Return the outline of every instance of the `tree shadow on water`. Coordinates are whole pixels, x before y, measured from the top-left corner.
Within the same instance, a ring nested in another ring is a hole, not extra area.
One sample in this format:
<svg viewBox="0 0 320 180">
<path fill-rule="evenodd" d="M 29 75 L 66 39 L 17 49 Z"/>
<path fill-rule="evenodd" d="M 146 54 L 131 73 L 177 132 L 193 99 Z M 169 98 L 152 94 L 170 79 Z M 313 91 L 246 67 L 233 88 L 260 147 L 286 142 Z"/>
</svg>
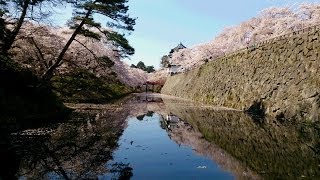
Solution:
<svg viewBox="0 0 320 180">
<path fill-rule="evenodd" d="M 155 114 L 154 113 L 153 111 L 148 111 L 147 113 L 142 115 L 138 115 L 136 118 L 140 121 L 143 121 L 145 117 L 151 117 Z"/>
<path fill-rule="evenodd" d="M 96 114 L 75 113 L 69 121 L 58 126 L 50 133 L 41 134 L 41 131 L 36 129 L 7 134 L 0 137 L 0 179 L 17 179 L 21 178 L 34 179 L 44 179 L 47 177 L 61 179 L 92 179 L 111 171 L 105 167 L 105 164 L 112 159 L 112 153 L 118 146 L 118 140 L 123 131 L 123 123 L 127 114 L 118 113 L 112 114 L 108 114 L 101 116 L 97 121 L 92 121 Z M 125 168 L 120 177 L 127 177 L 131 169 Z M 116 119 L 111 122 L 110 119 Z"/>
<path fill-rule="evenodd" d="M 113 167 L 109 170 L 111 171 L 109 172 L 113 174 L 112 179 L 125 180 L 126 180 L 130 179 L 133 175 L 132 170 L 134 169 L 130 167 L 129 164 L 119 163 L 115 163 L 111 165 Z"/>
</svg>

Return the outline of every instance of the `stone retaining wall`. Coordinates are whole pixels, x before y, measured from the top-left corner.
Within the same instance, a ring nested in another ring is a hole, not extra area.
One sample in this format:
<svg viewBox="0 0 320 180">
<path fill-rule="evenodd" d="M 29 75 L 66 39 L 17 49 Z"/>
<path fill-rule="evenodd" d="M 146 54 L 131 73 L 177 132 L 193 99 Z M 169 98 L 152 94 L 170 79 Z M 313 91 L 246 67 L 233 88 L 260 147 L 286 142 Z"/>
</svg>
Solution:
<svg viewBox="0 0 320 180">
<path fill-rule="evenodd" d="M 207 104 L 228 107 L 243 110 L 247 110 L 253 105 L 257 103 L 261 104 L 266 113 L 273 116 L 289 118 L 296 118 L 314 121 L 318 121 L 320 113 L 320 45 L 319 34 L 320 36 L 320 26 L 315 26 L 306 29 L 281 36 L 268 40 L 247 48 L 242 49 L 217 59 L 189 72 L 169 77 L 166 82 L 162 90 L 162 94 L 167 94 L 189 99 Z"/>
</svg>

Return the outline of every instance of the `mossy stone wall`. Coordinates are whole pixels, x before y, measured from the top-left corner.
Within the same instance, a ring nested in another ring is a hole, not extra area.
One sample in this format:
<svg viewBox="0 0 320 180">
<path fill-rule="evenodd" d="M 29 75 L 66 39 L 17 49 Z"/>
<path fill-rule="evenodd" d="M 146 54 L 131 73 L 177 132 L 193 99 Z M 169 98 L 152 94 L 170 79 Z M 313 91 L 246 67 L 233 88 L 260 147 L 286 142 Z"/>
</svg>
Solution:
<svg viewBox="0 0 320 180">
<path fill-rule="evenodd" d="M 318 121 L 320 113 L 320 38 L 320 26 L 316 26 L 310 28 L 268 40 L 247 48 L 245 48 L 205 64 L 198 68 L 182 74 L 172 76 L 168 78 L 162 90 L 162 94 L 167 94 L 189 99 L 211 105 L 228 107 L 243 110 L 247 110 L 256 102 L 262 102 L 266 114 L 280 117 L 302 119 L 312 121 Z"/>
</svg>

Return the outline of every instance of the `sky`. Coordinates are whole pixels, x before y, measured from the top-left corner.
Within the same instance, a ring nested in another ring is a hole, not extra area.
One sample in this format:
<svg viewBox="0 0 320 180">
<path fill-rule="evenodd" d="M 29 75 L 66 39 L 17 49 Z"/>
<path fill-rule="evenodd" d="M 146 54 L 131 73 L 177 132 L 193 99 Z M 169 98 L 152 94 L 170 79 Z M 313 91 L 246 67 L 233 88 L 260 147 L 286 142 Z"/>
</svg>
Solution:
<svg viewBox="0 0 320 180">
<path fill-rule="evenodd" d="M 152 65 L 159 69 L 161 57 L 168 54 L 170 50 L 179 44 L 180 42 L 186 46 L 191 47 L 195 45 L 211 41 L 213 38 L 227 26 L 236 25 L 242 22 L 258 15 L 261 10 L 273 6 L 291 6 L 298 3 L 305 2 L 320 2 L 320 0 L 129 0 L 129 13 L 131 17 L 137 18 L 136 22 L 135 31 L 130 34 L 127 38 L 129 42 L 135 49 L 135 54 L 128 59 L 123 60 L 130 64 L 137 64 L 137 62 L 142 61 L 147 65 Z M 62 13 L 60 17 L 61 21 L 66 20 L 71 13 L 69 10 L 62 10 L 67 13 Z"/>
</svg>

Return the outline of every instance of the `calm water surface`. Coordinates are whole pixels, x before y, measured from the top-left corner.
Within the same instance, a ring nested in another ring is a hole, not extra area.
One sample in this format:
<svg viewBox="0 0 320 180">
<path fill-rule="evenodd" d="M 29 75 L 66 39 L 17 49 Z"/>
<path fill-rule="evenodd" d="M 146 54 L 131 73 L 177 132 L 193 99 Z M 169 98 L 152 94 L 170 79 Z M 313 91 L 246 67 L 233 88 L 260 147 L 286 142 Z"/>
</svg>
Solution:
<svg viewBox="0 0 320 180">
<path fill-rule="evenodd" d="M 199 107 L 187 101 L 150 94 L 142 94 L 116 104 L 102 105 L 72 105 L 76 110 L 68 120 L 61 123 L 48 125 L 44 127 L 17 129 L 7 125 L 2 127 L 0 143 L 0 179 L 293 179 L 307 178 L 316 179 L 320 177 L 320 125 L 316 123 L 299 123 L 265 118 L 261 119 L 253 118 L 243 112 L 207 107 Z"/>
<path fill-rule="evenodd" d="M 232 173 L 226 171 L 219 167 L 220 166 L 209 158 L 196 153 L 192 147 L 179 142 L 177 142 L 170 138 L 170 133 L 166 132 L 169 131 L 161 128 L 161 121 L 164 121 L 161 115 L 155 113 L 150 116 L 146 116 L 141 121 L 136 118 L 128 118 L 128 125 L 119 141 L 120 146 L 114 153 L 114 159 L 111 163 L 117 162 L 128 163 L 133 169 L 133 179 L 210 179 L 210 177 L 215 177 L 219 179 L 234 179 Z"/>
</svg>

